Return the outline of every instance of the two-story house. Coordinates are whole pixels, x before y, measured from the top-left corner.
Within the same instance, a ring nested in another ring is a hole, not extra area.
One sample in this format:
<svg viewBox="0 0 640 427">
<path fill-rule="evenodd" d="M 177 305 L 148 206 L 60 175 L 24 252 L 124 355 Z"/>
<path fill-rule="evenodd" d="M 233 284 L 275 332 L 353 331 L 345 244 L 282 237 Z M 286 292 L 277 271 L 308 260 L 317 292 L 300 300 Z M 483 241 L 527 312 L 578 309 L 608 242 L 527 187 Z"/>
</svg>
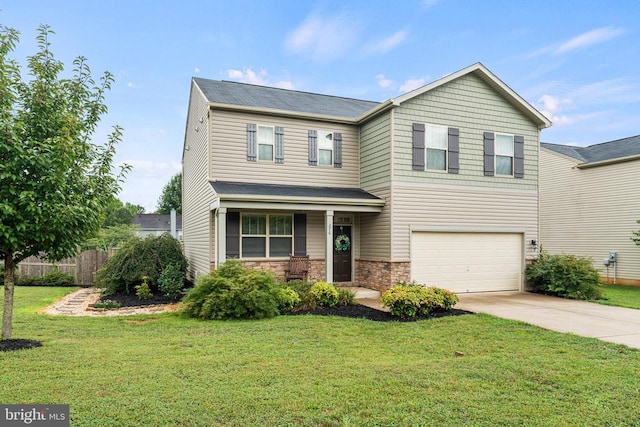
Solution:
<svg viewBox="0 0 640 427">
<path fill-rule="evenodd" d="M 192 82 L 183 156 L 183 225 L 184 247 L 192 276 L 206 273 L 232 257 L 251 265 L 270 269 L 282 276 L 290 254 L 308 254 L 311 260 L 311 278 L 384 290 L 401 280 L 412 280 L 461 292 L 522 289 L 526 260 L 536 256 L 538 233 L 538 169 L 539 131 L 552 123 L 483 66 L 478 63 L 403 95 L 381 103 L 224 81 L 194 78 Z"/>
</svg>

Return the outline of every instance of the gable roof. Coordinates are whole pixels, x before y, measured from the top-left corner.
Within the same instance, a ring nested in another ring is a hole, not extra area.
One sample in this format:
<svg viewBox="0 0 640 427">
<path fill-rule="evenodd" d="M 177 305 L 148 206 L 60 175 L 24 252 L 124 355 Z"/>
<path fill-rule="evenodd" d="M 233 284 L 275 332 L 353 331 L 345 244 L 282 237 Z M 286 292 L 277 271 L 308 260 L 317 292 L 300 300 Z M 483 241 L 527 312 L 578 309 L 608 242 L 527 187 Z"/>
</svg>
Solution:
<svg viewBox="0 0 640 427">
<path fill-rule="evenodd" d="M 220 81 L 197 78 L 193 78 L 194 83 L 199 87 L 209 103 L 214 103 L 294 112 L 318 115 L 333 116 L 355 119 L 379 105 L 379 102 L 368 101 L 278 88 L 226 81 Z"/>
<path fill-rule="evenodd" d="M 541 143 L 542 147 L 550 150 L 573 158 L 586 165 L 598 163 L 610 163 L 625 160 L 632 160 L 636 158 L 640 158 L 640 135 L 625 138 L 584 147 L 569 146 L 565 145 L 546 143 Z"/>
<path fill-rule="evenodd" d="M 221 108 L 240 110 L 258 111 L 264 113 L 304 116 L 313 116 L 330 120 L 341 120 L 351 123 L 358 123 L 374 116 L 380 112 L 434 89 L 463 76 L 472 73 L 481 79 L 533 122 L 541 129 L 551 126 L 552 122 L 527 102 L 479 62 L 398 97 L 383 102 L 379 102 L 340 97 L 229 81 L 220 81 L 193 77 L 192 81 L 198 87 L 209 104 Z"/>
<path fill-rule="evenodd" d="M 146 230 L 171 230 L 171 214 L 136 214 L 132 220 L 132 224 L 139 225 L 141 229 Z M 178 214 L 176 217 L 176 226 L 177 230 L 182 230 L 182 216 Z"/>
<path fill-rule="evenodd" d="M 552 122 L 503 82 L 482 64 L 479 62 L 453 73 L 447 75 L 433 82 L 402 95 L 393 99 L 394 104 L 399 104 L 436 88 L 444 85 L 467 74 L 473 74 L 481 79 L 537 125 L 539 129 L 550 127 Z"/>
</svg>

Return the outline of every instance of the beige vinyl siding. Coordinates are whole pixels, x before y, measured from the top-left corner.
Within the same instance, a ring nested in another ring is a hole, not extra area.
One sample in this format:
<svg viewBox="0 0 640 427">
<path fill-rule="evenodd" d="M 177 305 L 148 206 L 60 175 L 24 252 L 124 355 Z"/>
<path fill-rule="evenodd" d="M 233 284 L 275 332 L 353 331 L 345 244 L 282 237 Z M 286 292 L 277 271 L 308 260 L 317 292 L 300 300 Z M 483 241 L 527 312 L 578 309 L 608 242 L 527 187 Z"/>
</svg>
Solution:
<svg viewBox="0 0 640 427">
<path fill-rule="evenodd" d="M 525 242 L 529 242 L 533 239 L 538 239 L 538 196 L 536 191 L 517 191 L 453 185 L 439 185 L 395 184 L 393 188 L 393 247 L 392 261 L 409 261 L 411 228 L 439 229 L 450 231 L 525 230 Z M 525 257 L 532 258 L 536 253 L 530 244 L 525 244 Z"/>
<path fill-rule="evenodd" d="M 210 269 L 210 260 L 215 259 L 213 252 L 211 219 L 209 207 L 214 198 L 214 194 L 209 183 L 207 165 L 208 156 L 207 149 L 207 105 L 199 89 L 192 83 L 189 111 L 185 136 L 185 149 L 183 153 L 183 238 L 184 252 L 189 262 L 189 274 L 193 279 L 196 275 L 208 273 Z"/>
<path fill-rule="evenodd" d="M 360 253 L 359 258 L 364 260 L 379 261 L 390 261 L 392 244 L 391 233 L 391 206 L 387 201 L 381 213 L 361 213 L 359 218 L 360 228 Z M 391 187 L 387 186 L 379 189 L 366 189 L 371 193 L 382 199 L 389 200 L 391 193 Z"/>
<path fill-rule="evenodd" d="M 606 269 L 602 262 L 612 250 L 618 253 L 617 277 L 621 279 L 640 280 L 640 248 L 631 241 L 632 231 L 640 229 L 636 222 L 640 215 L 640 160 L 582 169 L 576 168 L 577 161 L 542 148 L 541 152 L 540 179 L 540 226 L 542 247 L 552 253 L 568 253 L 592 258 L 595 266 L 606 276 Z M 613 279 L 613 268 L 609 274 Z"/>
<path fill-rule="evenodd" d="M 446 184 L 454 183 L 466 186 L 473 186 L 515 188 L 526 190 L 537 190 L 538 158 L 538 129 L 532 122 L 479 78 L 472 74 L 468 74 L 407 101 L 394 111 L 395 146 L 394 153 L 394 181 Z M 459 174 L 449 174 L 438 171 L 412 171 L 412 124 L 415 122 L 458 128 L 460 133 Z M 485 178 L 483 164 L 483 132 L 503 133 L 523 136 L 525 141 L 524 156 L 525 175 L 522 179 L 494 176 Z"/>
<path fill-rule="evenodd" d="M 390 113 L 388 113 L 362 125 L 360 136 L 361 140 L 361 163 L 360 180 L 363 187 L 378 185 L 384 183 L 388 183 L 390 179 L 391 169 L 390 156 L 391 158 L 391 124 Z"/>
<path fill-rule="evenodd" d="M 359 165 L 358 128 L 355 126 L 314 121 L 213 110 L 210 118 L 211 162 L 211 178 L 222 181 L 255 182 L 277 184 L 348 187 L 359 187 Z M 246 157 L 247 123 L 284 127 L 284 164 L 262 161 L 247 161 Z M 342 169 L 331 166 L 308 166 L 308 133 L 309 129 L 328 132 L 341 132 L 343 140 Z"/>
<path fill-rule="evenodd" d="M 325 213 L 320 211 L 311 211 L 307 213 L 307 253 L 311 259 L 325 259 Z"/>
</svg>

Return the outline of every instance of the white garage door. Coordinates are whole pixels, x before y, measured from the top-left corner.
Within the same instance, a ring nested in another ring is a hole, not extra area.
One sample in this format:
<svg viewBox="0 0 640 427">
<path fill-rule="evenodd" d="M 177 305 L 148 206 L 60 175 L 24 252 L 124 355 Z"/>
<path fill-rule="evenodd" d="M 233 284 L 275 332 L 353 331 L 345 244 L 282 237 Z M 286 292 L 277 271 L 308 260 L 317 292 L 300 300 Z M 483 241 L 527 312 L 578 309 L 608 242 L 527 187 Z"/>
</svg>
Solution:
<svg viewBox="0 0 640 427">
<path fill-rule="evenodd" d="M 428 286 L 435 286 L 451 290 L 457 293 L 518 290 L 522 281 L 522 234 L 513 233 L 477 233 L 413 232 L 411 244 L 411 279 Z"/>
</svg>

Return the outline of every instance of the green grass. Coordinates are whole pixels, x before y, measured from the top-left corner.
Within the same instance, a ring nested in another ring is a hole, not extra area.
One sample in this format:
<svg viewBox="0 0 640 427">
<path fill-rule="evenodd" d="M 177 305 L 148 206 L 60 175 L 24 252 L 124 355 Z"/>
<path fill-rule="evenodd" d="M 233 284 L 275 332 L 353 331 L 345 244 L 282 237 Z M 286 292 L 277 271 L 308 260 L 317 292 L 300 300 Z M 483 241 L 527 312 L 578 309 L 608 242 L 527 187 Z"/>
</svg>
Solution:
<svg viewBox="0 0 640 427">
<path fill-rule="evenodd" d="M 596 301 L 602 304 L 609 305 L 640 309 L 640 286 L 607 285 L 603 285 L 602 290 L 604 295 L 603 299 Z"/>
<path fill-rule="evenodd" d="M 39 339 L 45 345 L 40 348 L 0 354 L 0 403 L 70 403 L 73 426 L 422 426 L 430 425 L 507 426 L 640 425 L 636 402 L 640 391 L 640 352 L 626 347 L 559 333 L 485 315 L 469 315 L 409 323 L 379 323 L 366 320 L 312 316 L 285 316 L 263 321 L 196 321 L 173 314 L 129 317 L 57 317 L 38 314 L 34 311 L 70 290 L 51 288 L 16 288 L 15 338 Z M 465 354 L 455 358 L 456 350 Z"/>
</svg>

